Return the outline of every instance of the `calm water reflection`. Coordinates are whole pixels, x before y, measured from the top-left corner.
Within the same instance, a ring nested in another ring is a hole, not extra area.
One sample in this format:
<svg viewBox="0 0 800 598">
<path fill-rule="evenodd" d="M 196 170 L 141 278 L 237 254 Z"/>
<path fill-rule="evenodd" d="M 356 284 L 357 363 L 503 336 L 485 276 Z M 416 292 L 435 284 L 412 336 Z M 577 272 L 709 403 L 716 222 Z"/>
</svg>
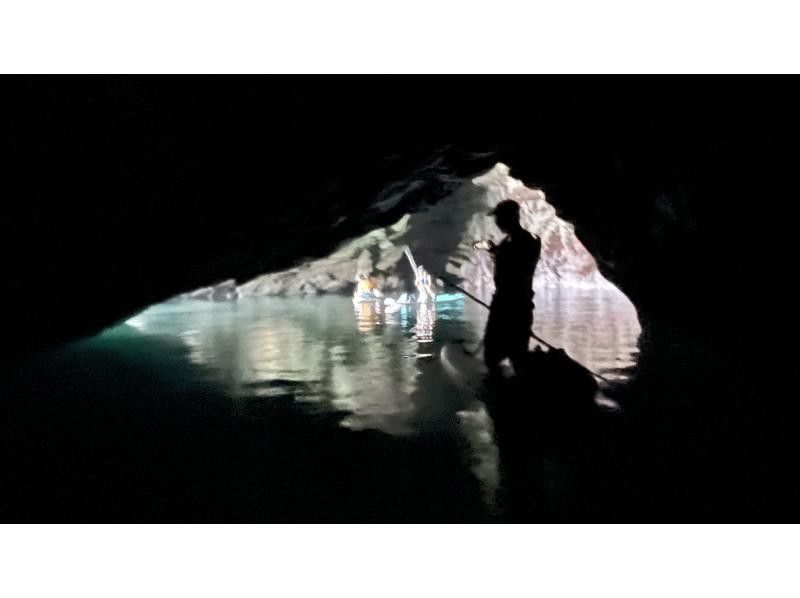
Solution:
<svg viewBox="0 0 800 598">
<path fill-rule="evenodd" d="M 329 424 L 358 433 L 374 431 L 426 447 L 432 442 L 442 453 L 451 453 L 478 485 L 487 513 L 496 512 L 502 467 L 493 434 L 493 422 L 482 402 L 460 395 L 445 376 L 438 360 L 438 351 L 444 342 L 456 339 L 479 340 L 486 320 L 486 311 L 465 298 L 428 309 L 408 306 L 389 312 L 373 304 L 353 305 L 349 298 L 321 297 L 306 299 L 250 299 L 236 303 L 180 302 L 156 305 L 90 342 L 113 342 L 118 351 L 128 343 L 141 349 L 141 342 L 179 341 L 207 384 L 229 398 L 233 418 L 269 419 L 287 400 L 303 409 L 310 422 L 325 414 L 336 415 Z M 620 293 L 607 290 L 545 289 L 536 293 L 536 332 L 591 368 L 620 381 L 631 375 L 636 361 L 640 328 L 633 305 Z M 171 372 L 153 372 L 169 386 Z M 409 462 L 398 476 L 409 475 L 416 465 Z"/>
<path fill-rule="evenodd" d="M 178 338 L 188 347 L 191 362 L 200 366 L 234 398 L 265 397 L 290 394 L 298 400 L 318 404 L 329 404 L 353 414 L 342 423 L 355 429 L 374 428 L 393 433 L 410 430 L 408 425 L 415 411 L 409 400 L 419 387 L 420 360 L 436 360 L 440 346 L 451 339 L 479 340 L 485 323 L 487 312 L 466 299 L 440 304 L 435 308 L 405 306 L 393 312 L 369 302 L 353 306 L 351 300 L 337 296 L 306 299 L 251 299 L 232 304 L 188 301 L 156 305 L 130 319 L 126 324 L 106 332 L 107 336 L 119 335 L 131 328 L 146 336 Z M 554 345 L 564 347 L 572 357 L 609 378 L 623 380 L 631 375 L 638 353 L 637 341 L 641 331 L 634 307 L 621 293 L 605 290 L 551 288 L 537 291 L 535 332 Z"/>
</svg>

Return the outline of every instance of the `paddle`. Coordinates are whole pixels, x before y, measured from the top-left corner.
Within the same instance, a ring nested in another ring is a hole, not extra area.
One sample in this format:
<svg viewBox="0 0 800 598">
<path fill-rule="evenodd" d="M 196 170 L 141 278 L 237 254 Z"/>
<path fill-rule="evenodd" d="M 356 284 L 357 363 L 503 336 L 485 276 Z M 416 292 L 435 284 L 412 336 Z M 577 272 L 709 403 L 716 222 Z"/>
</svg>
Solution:
<svg viewBox="0 0 800 598">
<path fill-rule="evenodd" d="M 410 247 L 406 245 L 404 248 L 404 252 L 413 270 L 415 278 L 415 285 L 419 290 L 419 271 L 416 263 L 411 252 Z M 426 292 L 424 296 L 427 297 L 430 295 L 430 292 Z M 423 293 L 418 294 L 418 301 L 420 300 L 420 296 Z M 430 299 L 435 300 L 435 296 L 431 296 Z"/>
<path fill-rule="evenodd" d="M 490 310 L 490 306 L 475 296 L 459 286 L 447 280 L 446 276 L 439 275 L 438 277 L 448 286 L 460 292 L 479 304 Z M 570 357 L 574 363 L 593 376 L 607 383 L 611 384 L 610 380 L 600 374 L 594 372 L 585 366 Z M 532 330 L 530 330 L 530 335 L 538 342 L 553 350 L 560 350 L 542 339 Z"/>
<path fill-rule="evenodd" d="M 404 253 L 408 259 L 413 271 L 415 278 L 415 286 L 418 279 L 418 271 L 417 266 L 409 247 L 406 245 L 404 248 Z"/>
</svg>

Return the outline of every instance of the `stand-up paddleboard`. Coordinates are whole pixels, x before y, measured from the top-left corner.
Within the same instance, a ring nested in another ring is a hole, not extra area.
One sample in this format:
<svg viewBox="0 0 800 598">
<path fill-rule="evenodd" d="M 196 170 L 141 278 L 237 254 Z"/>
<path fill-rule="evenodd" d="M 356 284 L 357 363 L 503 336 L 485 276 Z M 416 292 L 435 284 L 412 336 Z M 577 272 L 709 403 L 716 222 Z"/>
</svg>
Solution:
<svg viewBox="0 0 800 598">
<path fill-rule="evenodd" d="M 521 375 L 515 375 L 510 367 L 505 368 L 500 376 L 489 379 L 487 368 L 479 355 L 471 353 L 463 342 L 447 343 L 439 352 L 443 369 L 453 382 L 464 392 L 475 398 L 526 406 L 537 411 L 550 412 L 560 411 L 569 415 L 585 408 L 605 412 L 619 411 L 619 407 L 614 401 L 601 393 L 593 377 L 581 366 L 572 360 L 562 350 L 534 351 L 529 353 L 530 370 Z"/>
<path fill-rule="evenodd" d="M 476 355 L 469 352 L 466 343 L 447 343 L 440 351 L 441 364 L 446 373 L 457 386 L 467 393 L 476 397 L 481 395 L 486 389 L 488 370 L 481 359 Z"/>
<path fill-rule="evenodd" d="M 352 300 L 354 304 L 383 304 L 385 299 L 384 297 L 374 297 L 366 298 L 353 296 Z"/>
<path fill-rule="evenodd" d="M 435 297 L 435 302 L 436 304 L 452 302 L 463 300 L 464 296 L 460 293 L 444 293 L 442 294 L 437 294 Z M 393 303 L 400 305 L 413 305 L 421 303 L 415 300 L 407 300 L 405 301 L 396 301 Z M 431 304 L 434 301 L 426 301 L 425 303 Z"/>
<path fill-rule="evenodd" d="M 391 298 L 381 297 L 375 297 L 365 298 L 354 296 L 352 300 L 354 304 L 369 303 L 373 303 L 382 304 L 387 306 L 394 305 L 402 306 L 409 305 L 417 305 L 418 301 L 414 300 L 397 301 Z M 465 299 L 461 293 L 444 293 L 436 295 L 435 300 L 435 304 L 454 302 Z M 434 302 L 429 301 L 426 303 L 430 304 Z"/>
</svg>

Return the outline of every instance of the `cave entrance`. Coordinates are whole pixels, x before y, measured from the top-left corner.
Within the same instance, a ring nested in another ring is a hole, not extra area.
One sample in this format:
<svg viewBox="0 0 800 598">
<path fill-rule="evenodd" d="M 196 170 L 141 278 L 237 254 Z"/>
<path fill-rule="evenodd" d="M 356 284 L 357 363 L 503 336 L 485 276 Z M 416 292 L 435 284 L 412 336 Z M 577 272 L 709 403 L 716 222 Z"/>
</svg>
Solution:
<svg viewBox="0 0 800 598">
<path fill-rule="evenodd" d="M 298 322 L 306 322 L 307 313 L 327 310 L 339 298 L 350 298 L 359 272 L 374 276 L 389 303 L 413 290 L 413 274 L 403 248 L 411 247 L 416 260 L 436 276 L 443 273 L 486 302 L 493 292 L 492 265 L 488 254 L 472 250 L 473 240 L 502 237 L 491 218 L 486 217 L 487 211 L 505 197 L 520 202 L 522 225 L 542 238 L 542 255 L 535 278 L 535 333 L 553 345 L 565 348 L 575 360 L 611 379 L 626 380 L 636 365 L 641 328 L 633 302 L 598 271 L 597 262 L 576 236 L 574 226 L 560 218 L 541 190 L 529 188 L 509 175 L 509 167 L 498 163 L 492 170 L 465 183 L 450 196 L 415 213 L 405 215 L 395 223 L 347 241 L 329 255 L 281 272 L 266 274 L 240 284 L 232 280 L 186 294 L 129 319 L 128 324 L 143 331 L 176 333 L 190 345 L 195 362 L 222 350 L 241 354 L 253 350 L 246 332 L 239 331 L 240 347 L 233 339 L 218 345 L 228 310 L 236 316 L 225 325 L 236 327 L 255 304 L 264 307 L 266 298 L 277 299 L 278 311 L 291 320 L 290 311 L 295 310 Z M 433 336 L 433 332 L 415 324 L 420 315 L 410 307 L 377 310 L 374 304 L 355 305 L 355 328 L 364 331 L 396 325 L 413 327 L 415 332 Z M 469 320 L 472 335 L 479 338 L 487 317 L 484 310 L 468 301 L 439 305 L 437 316 Z M 354 326 L 353 315 L 345 299 L 340 326 Z M 283 337 L 288 349 L 294 339 L 305 339 L 309 330 Z M 286 353 L 300 355 L 309 349 L 304 340 Z M 190 333 L 214 325 L 215 332 L 203 336 Z M 180 316 L 181 308 L 192 306 L 188 316 Z M 439 293 L 450 295 L 439 279 Z M 323 329 L 327 323 L 314 322 L 315 329 Z M 182 318 L 186 321 L 183 329 L 176 323 Z M 218 363 L 224 359 L 218 355 L 210 359 Z"/>
</svg>

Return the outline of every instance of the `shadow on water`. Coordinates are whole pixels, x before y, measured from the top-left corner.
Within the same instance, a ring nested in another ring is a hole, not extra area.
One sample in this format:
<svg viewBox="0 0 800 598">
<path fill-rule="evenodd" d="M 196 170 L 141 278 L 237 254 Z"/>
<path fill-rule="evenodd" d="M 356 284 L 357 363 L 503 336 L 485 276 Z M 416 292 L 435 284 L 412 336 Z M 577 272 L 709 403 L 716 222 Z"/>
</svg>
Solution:
<svg viewBox="0 0 800 598">
<path fill-rule="evenodd" d="M 624 416 L 615 402 L 603 394 L 591 375 L 562 351 L 531 351 L 527 370 L 522 375 L 488 380 L 482 375 L 474 376 L 465 372 L 474 368 L 476 359 L 464 343 L 452 343 L 442 350 L 442 361 L 461 392 L 471 397 L 459 413 L 477 459 L 473 464 L 474 473 L 483 483 L 494 518 L 501 521 L 570 521 L 614 518 L 620 486 L 613 464 L 620 453 L 619 434 Z"/>
<path fill-rule="evenodd" d="M 502 491 L 500 496 L 504 518 L 514 521 L 560 520 L 573 521 L 602 514 L 596 512 L 602 492 L 602 484 L 597 484 L 594 475 L 605 459 L 597 460 L 598 453 L 608 447 L 607 437 L 621 415 L 618 411 L 599 406 L 595 399 L 599 389 L 591 375 L 560 351 L 537 351 L 530 354 L 529 370 L 517 378 L 499 383 L 485 389 L 481 396 L 494 425 L 494 437 L 498 448 L 501 466 Z"/>
<path fill-rule="evenodd" d="M 414 305 L 393 313 L 359 318 L 348 298 L 322 298 L 304 301 L 269 300 L 219 305 L 196 304 L 162 305 L 96 337 L 6 368 L 0 385 L 3 399 L 0 518 L 9 521 L 473 521 L 558 519 L 593 512 L 580 497 L 583 490 L 596 502 L 601 494 L 584 481 L 611 446 L 600 442 L 600 454 L 568 441 L 569 426 L 553 427 L 538 409 L 520 412 L 466 399 L 454 389 L 437 358 L 441 345 L 456 338 L 478 338 L 482 327 L 481 318 L 460 302 L 419 313 Z M 592 440 L 581 433 L 581 446 Z"/>
</svg>

